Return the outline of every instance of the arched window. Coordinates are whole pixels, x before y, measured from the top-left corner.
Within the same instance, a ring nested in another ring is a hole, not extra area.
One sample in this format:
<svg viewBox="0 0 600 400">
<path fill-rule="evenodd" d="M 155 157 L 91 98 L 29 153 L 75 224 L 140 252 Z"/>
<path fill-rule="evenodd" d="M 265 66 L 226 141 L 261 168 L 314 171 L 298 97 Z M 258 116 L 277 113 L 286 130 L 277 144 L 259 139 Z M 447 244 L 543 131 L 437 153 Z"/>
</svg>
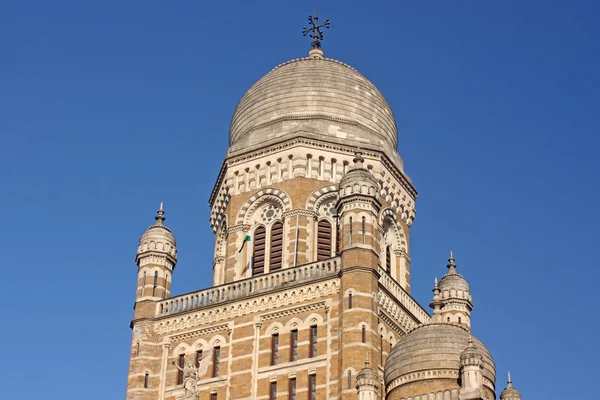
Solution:
<svg viewBox="0 0 600 400">
<path fill-rule="evenodd" d="M 255 231 L 254 235 L 252 269 L 252 274 L 256 275 L 264 273 L 265 259 L 266 233 L 266 228 L 260 225 Z"/>
<path fill-rule="evenodd" d="M 352 309 L 353 305 L 352 293 L 349 293 L 348 298 L 348 309 Z"/>
<path fill-rule="evenodd" d="M 458 317 L 458 323 L 461 324 L 461 317 Z"/>
<path fill-rule="evenodd" d="M 184 374 L 183 374 L 185 363 L 185 354 L 179 354 L 177 362 L 178 367 L 177 370 L 177 385 L 179 385 L 183 384 L 183 382 Z"/>
<path fill-rule="evenodd" d="M 159 272 L 155 271 L 154 278 L 153 289 L 152 296 L 156 296 L 157 287 L 158 283 L 158 273 Z"/>
<path fill-rule="evenodd" d="M 271 228 L 270 256 L 269 265 L 270 271 L 276 271 L 282 267 L 283 241 L 283 225 L 280 221 L 276 221 Z"/>
<path fill-rule="evenodd" d="M 386 272 L 389 274 L 391 274 L 391 253 L 390 246 L 386 246 Z"/>
<path fill-rule="evenodd" d="M 361 335 L 362 343 L 366 343 L 366 328 L 364 324 L 362 327 L 362 331 Z"/>
<path fill-rule="evenodd" d="M 329 221 L 325 220 L 321 220 L 318 224 L 317 247 L 317 261 L 325 260 L 331 257 L 331 252 L 332 230 L 331 225 Z"/>
</svg>

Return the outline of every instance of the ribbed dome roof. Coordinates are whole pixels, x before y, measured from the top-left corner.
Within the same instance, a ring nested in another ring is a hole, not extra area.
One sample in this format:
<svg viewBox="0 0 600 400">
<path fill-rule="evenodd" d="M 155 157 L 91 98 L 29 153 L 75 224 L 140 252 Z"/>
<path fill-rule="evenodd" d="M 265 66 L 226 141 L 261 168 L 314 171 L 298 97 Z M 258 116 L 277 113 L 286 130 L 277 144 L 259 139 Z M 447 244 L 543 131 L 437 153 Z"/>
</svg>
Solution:
<svg viewBox="0 0 600 400">
<path fill-rule="evenodd" d="M 141 236 L 136 258 L 136 261 L 142 257 L 150 253 L 162 253 L 167 255 L 176 261 L 177 256 L 176 241 L 174 236 L 170 229 L 163 224 L 165 219 L 162 202 L 155 218 L 156 223 L 148 228 Z"/>
<path fill-rule="evenodd" d="M 230 128 L 230 146 L 241 143 L 251 145 L 273 139 L 294 131 L 305 120 L 324 120 L 330 122 L 319 129 L 319 134 L 353 142 L 357 146 L 369 144 L 395 150 L 397 145 L 397 128 L 393 113 L 385 98 L 373 84 L 353 68 L 339 61 L 323 58 L 322 51 L 318 50 L 309 57 L 293 60 L 280 65 L 273 69 L 252 86 L 241 99 L 234 113 Z M 270 126 L 279 123 L 276 128 Z"/>
<path fill-rule="evenodd" d="M 443 276 L 439 282 L 439 287 L 440 291 L 456 289 L 454 290 L 461 290 L 467 292 L 471 291 L 469 285 L 463 276 L 457 273 L 447 274 Z"/>
<path fill-rule="evenodd" d="M 474 346 L 483 357 L 483 376 L 490 382 L 495 382 L 495 364 L 489 351 L 481 341 L 471 336 L 468 331 L 461 327 L 456 325 L 441 323 L 431 323 L 417 328 L 401 339 L 392 349 L 385 365 L 384 376 L 386 386 L 398 378 L 423 371 L 442 371 L 455 370 L 458 377 L 460 366 L 460 357 L 462 353 L 468 346 L 470 337 L 472 338 Z M 450 379 L 447 375 L 442 374 L 438 379 Z M 435 377 L 427 375 L 425 379 L 435 379 Z M 484 379 L 484 385 L 489 386 Z M 494 390 L 493 386 L 489 389 Z"/>
</svg>

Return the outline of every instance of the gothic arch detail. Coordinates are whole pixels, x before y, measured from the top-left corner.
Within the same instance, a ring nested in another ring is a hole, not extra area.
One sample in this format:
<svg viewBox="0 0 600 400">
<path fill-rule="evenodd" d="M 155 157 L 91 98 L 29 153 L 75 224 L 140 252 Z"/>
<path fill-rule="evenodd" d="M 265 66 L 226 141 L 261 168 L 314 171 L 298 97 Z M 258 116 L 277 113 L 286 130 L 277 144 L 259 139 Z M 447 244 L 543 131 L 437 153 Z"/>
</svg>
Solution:
<svg viewBox="0 0 600 400">
<path fill-rule="evenodd" d="M 285 192 L 278 189 L 270 188 L 268 189 L 264 189 L 259 191 L 250 198 L 246 202 L 242 207 L 239 212 L 236 219 L 236 225 L 249 224 L 251 218 L 259 207 L 268 202 L 270 202 L 278 205 L 283 212 L 291 210 L 292 207 L 291 200 Z"/>
<path fill-rule="evenodd" d="M 391 245 L 393 250 L 402 250 L 407 252 L 407 242 L 402 227 L 399 223 L 397 215 L 392 209 L 386 207 L 380 214 L 379 224 L 383 230 L 383 237 L 382 246 Z"/>
<path fill-rule="evenodd" d="M 338 187 L 335 185 L 330 185 L 328 186 L 322 187 L 316 190 L 308 197 L 306 205 L 306 210 L 312 210 L 318 212 L 319 205 L 320 205 L 326 197 L 326 199 L 335 198 L 337 201 L 337 195 Z M 325 195 L 332 193 L 330 196 L 325 196 Z"/>
</svg>

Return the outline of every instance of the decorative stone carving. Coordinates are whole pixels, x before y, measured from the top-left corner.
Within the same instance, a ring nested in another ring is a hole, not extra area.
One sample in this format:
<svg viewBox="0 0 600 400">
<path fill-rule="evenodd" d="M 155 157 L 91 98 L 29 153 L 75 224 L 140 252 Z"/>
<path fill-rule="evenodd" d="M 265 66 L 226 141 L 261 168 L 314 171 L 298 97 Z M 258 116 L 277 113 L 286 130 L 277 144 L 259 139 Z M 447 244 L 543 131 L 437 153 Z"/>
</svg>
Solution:
<svg viewBox="0 0 600 400">
<path fill-rule="evenodd" d="M 212 349 L 201 359 L 197 368 L 194 361 L 186 361 L 183 368 L 175 363 L 176 367 L 184 373 L 183 384 L 184 394 L 177 397 L 177 400 L 197 400 L 199 392 L 198 384 L 201 377 L 207 372 L 212 354 Z"/>
</svg>

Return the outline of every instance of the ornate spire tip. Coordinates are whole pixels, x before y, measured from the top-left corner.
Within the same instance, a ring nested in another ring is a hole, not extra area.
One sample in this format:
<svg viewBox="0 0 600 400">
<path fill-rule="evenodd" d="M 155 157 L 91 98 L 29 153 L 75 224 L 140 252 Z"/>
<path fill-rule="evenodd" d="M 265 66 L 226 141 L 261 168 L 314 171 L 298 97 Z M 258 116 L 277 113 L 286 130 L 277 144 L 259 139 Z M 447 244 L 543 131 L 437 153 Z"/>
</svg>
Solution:
<svg viewBox="0 0 600 400">
<path fill-rule="evenodd" d="M 308 20 L 310 26 L 308 28 L 305 26 L 302 31 L 303 36 L 309 35 L 312 39 L 311 45 L 313 49 L 321 49 L 321 42 L 323 39 L 323 33 L 320 28 L 325 28 L 329 29 L 330 25 L 330 20 L 326 19 L 323 24 L 319 24 L 318 9 L 316 9 L 314 17 L 311 15 L 309 15 Z"/>
<path fill-rule="evenodd" d="M 165 219 L 164 214 L 163 202 L 161 202 L 159 208 L 155 217 L 156 223 L 156 225 L 163 225 Z"/>
<path fill-rule="evenodd" d="M 448 264 L 447 266 L 449 270 L 448 273 L 451 274 L 455 274 L 456 272 L 456 268 L 455 259 L 451 250 L 450 252 L 450 256 L 448 260 Z"/>
</svg>

